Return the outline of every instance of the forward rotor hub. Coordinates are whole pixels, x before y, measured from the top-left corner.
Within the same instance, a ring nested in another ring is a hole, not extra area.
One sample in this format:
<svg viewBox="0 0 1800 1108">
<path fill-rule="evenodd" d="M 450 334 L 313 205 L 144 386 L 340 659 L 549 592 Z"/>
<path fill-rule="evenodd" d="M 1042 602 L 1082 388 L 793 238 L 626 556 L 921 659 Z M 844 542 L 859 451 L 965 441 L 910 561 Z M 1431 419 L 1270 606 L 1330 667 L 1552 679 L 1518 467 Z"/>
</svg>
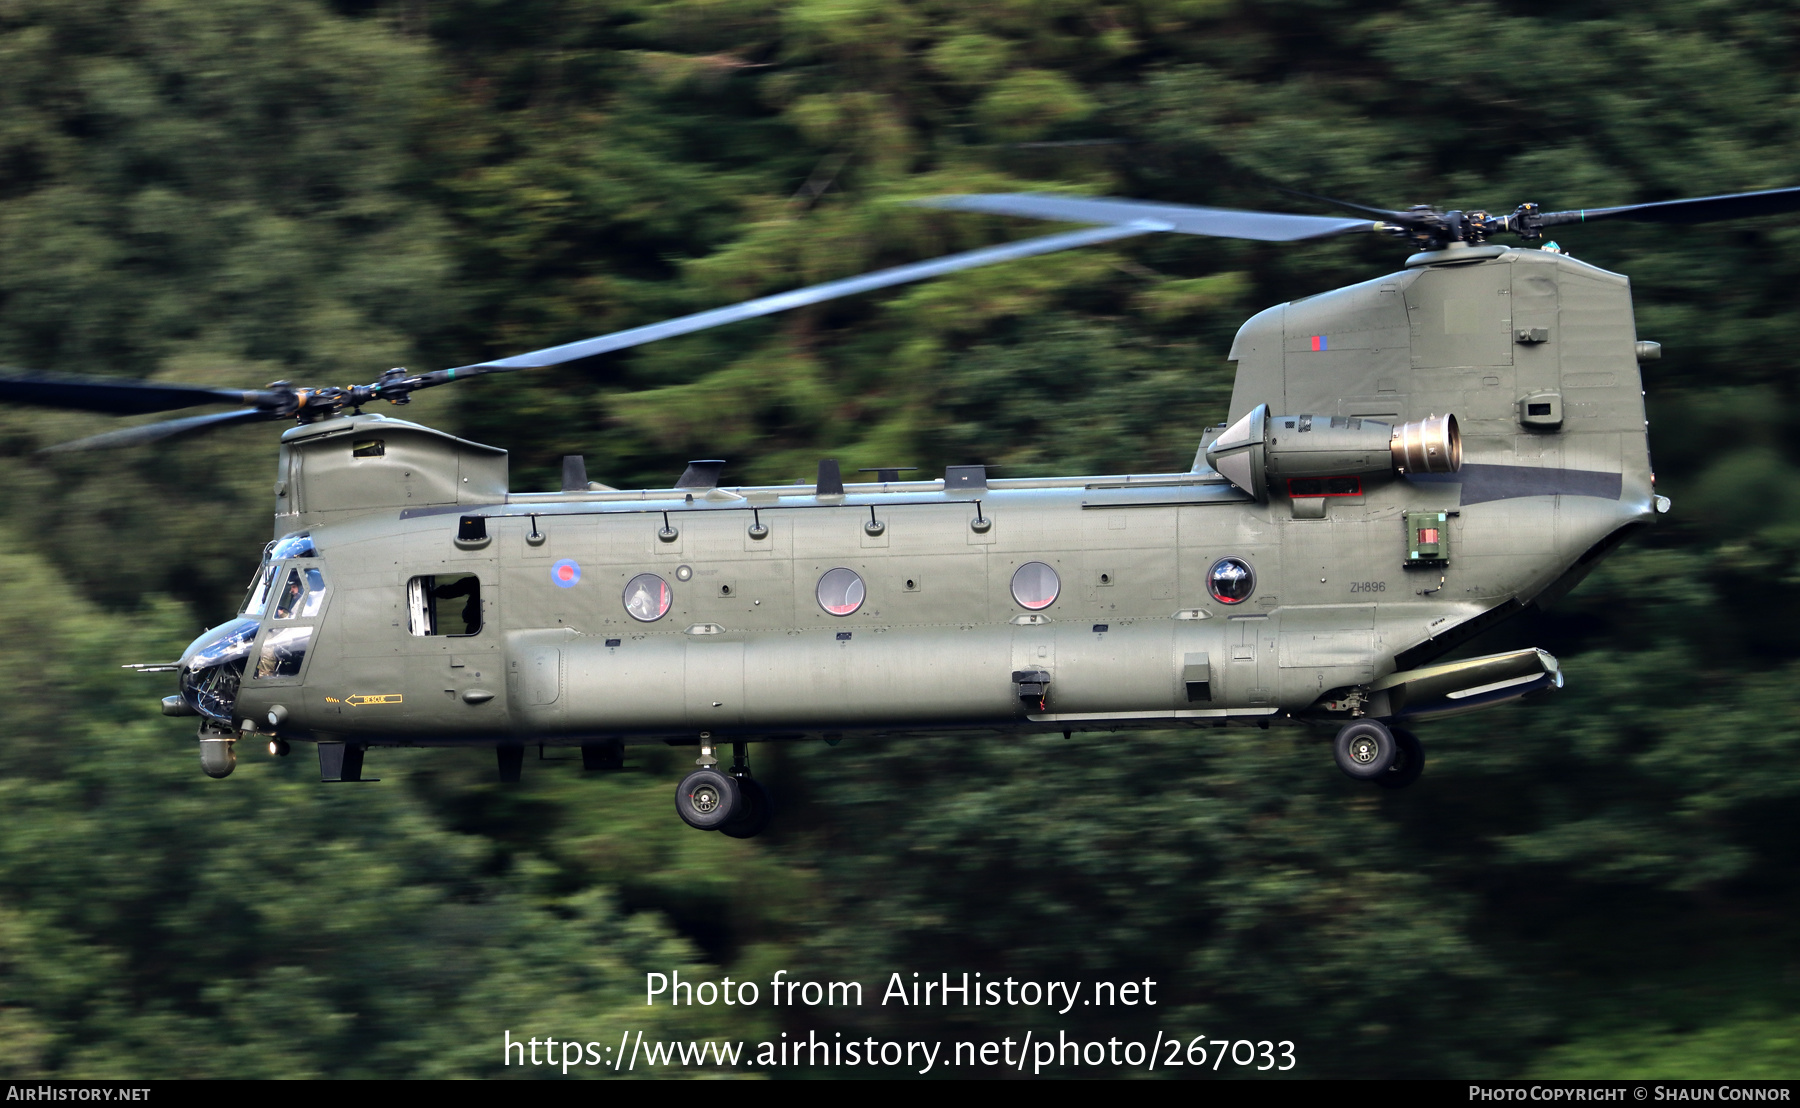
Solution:
<svg viewBox="0 0 1800 1108">
<path fill-rule="evenodd" d="M 1524 202 L 1508 215 L 1494 216 L 1483 210 L 1454 210 L 1442 211 L 1423 205 L 1411 207 L 1403 213 L 1394 213 L 1398 218 L 1377 226 L 1380 231 L 1406 238 L 1415 249 L 1422 251 L 1441 250 L 1455 243 L 1479 246 L 1494 234 L 1511 233 L 1526 241 L 1533 241 L 1542 237 L 1545 221 L 1538 204 Z"/>
</svg>

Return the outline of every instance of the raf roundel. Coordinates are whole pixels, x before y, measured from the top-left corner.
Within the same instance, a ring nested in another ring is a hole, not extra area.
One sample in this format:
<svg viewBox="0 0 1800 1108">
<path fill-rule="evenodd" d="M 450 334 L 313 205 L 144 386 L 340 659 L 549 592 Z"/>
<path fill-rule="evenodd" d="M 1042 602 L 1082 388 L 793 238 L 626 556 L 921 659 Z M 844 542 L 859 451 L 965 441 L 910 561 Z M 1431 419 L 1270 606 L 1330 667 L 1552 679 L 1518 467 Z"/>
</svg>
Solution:
<svg viewBox="0 0 1800 1108">
<path fill-rule="evenodd" d="M 571 559 L 563 559 L 554 563 L 551 568 L 551 576 L 553 583 L 562 588 L 572 588 L 578 583 L 581 577 L 581 569 L 578 563 Z"/>
</svg>

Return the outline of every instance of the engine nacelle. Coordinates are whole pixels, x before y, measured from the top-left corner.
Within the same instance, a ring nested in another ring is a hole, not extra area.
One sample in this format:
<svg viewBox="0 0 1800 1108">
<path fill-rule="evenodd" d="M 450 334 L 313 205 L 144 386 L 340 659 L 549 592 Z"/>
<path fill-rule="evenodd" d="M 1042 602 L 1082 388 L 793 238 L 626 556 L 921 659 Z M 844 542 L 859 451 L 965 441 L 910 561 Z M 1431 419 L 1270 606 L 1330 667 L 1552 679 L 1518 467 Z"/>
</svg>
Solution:
<svg viewBox="0 0 1800 1108">
<path fill-rule="evenodd" d="M 1434 415 L 1397 426 L 1358 417 L 1301 415 L 1269 416 L 1267 405 L 1258 405 L 1207 447 L 1207 462 L 1233 485 L 1262 501 L 1273 487 L 1278 493 L 1292 493 L 1288 483 L 1296 479 L 1356 478 L 1393 473 L 1449 473 L 1460 469 L 1462 458 L 1460 435 L 1454 415 Z M 1308 490 L 1304 495 L 1330 494 Z"/>
</svg>

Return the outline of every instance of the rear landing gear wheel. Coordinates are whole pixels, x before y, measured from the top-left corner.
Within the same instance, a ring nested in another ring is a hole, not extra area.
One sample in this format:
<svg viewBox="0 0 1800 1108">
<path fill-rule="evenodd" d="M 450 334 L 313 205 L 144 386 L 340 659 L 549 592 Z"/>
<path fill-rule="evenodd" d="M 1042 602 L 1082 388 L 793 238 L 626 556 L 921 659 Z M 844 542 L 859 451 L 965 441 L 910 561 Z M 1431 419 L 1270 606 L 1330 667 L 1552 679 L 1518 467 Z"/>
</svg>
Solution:
<svg viewBox="0 0 1800 1108">
<path fill-rule="evenodd" d="M 676 810 L 681 819 L 690 826 L 702 830 L 720 830 L 744 809 L 742 792 L 737 781 L 727 774 L 712 768 L 702 768 L 689 773 L 678 785 L 676 793 Z"/>
<path fill-rule="evenodd" d="M 754 837 L 767 828 L 773 815 L 772 802 L 767 792 L 759 782 L 747 776 L 735 777 L 742 799 L 741 812 L 730 821 L 718 828 L 722 834 L 735 838 L 746 839 Z"/>
<path fill-rule="evenodd" d="M 1396 756 L 1397 744 L 1393 733 L 1379 721 L 1365 719 L 1352 722 L 1340 729 L 1334 742 L 1335 759 L 1340 769 L 1349 776 L 1360 781 L 1378 780 L 1388 772 Z"/>
<path fill-rule="evenodd" d="M 1390 728 L 1396 744 L 1396 756 L 1388 772 L 1376 779 L 1376 783 L 1384 788 L 1395 789 L 1405 788 L 1415 782 L 1421 774 L 1425 764 L 1425 753 L 1422 743 L 1413 733 L 1403 727 Z"/>
</svg>

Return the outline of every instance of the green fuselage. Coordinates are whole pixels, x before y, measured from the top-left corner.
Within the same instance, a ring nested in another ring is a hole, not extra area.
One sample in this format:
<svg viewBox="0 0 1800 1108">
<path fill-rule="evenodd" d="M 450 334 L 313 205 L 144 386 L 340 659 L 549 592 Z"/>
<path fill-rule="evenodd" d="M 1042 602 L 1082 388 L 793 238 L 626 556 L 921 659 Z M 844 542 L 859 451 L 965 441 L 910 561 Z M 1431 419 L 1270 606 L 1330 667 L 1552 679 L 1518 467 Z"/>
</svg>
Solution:
<svg viewBox="0 0 1800 1108">
<path fill-rule="evenodd" d="M 964 471 L 956 479 L 849 486 L 841 496 L 810 486 L 518 494 L 505 489 L 505 454 L 401 421 L 358 415 L 295 428 L 284 437 L 276 532 L 309 531 L 317 555 L 290 563 L 322 569 L 327 588 L 313 615 L 264 620 L 233 714 L 257 725 L 279 707 L 283 734 L 367 745 L 773 737 L 954 728 L 1072 730 L 1335 718 L 1344 697 L 1445 651 L 1476 626 L 1571 585 L 1627 526 L 1655 517 L 1628 287 L 1623 278 L 1544 251 L 1488 248 L 1421 256 L 1404 272 L 1268 310 L 1246 323 L 1233 350 L 1239 372 L 1230 420 L 1253 410 L 1397 423 L 1450 411 L 1462 425 L 1464 464 L 1456 474 L 1365 474 L 1352 495 L 1295 498 L 1279 481 L 1260 502 L 1210 469 L 1150 476 L 991 480 Z M 304 657 L 284 672 L 255 676 L 268 635 L 311 625 Z M 1208 574 L 1228 557 L 1254 572 L 1253 590 L 1233 604 L 1216 597 Z M 1417 559 L 1407 513 L 1442 512 L 1443 558 Z M 822 576 L 851 569 L 862 585 L 854 611 L 836 615 L 821 598 Z M 647 573 L 667 587 L 650 602 L 626 586 Z M 420 589 L 434 587 L 439 620 L 420 623 Z M 1028 562 L 1034 587 L 1020 603 L 1014 578 Z M 1276 414 L 1269 434 L 1292 433 Z"/>
</svg>

